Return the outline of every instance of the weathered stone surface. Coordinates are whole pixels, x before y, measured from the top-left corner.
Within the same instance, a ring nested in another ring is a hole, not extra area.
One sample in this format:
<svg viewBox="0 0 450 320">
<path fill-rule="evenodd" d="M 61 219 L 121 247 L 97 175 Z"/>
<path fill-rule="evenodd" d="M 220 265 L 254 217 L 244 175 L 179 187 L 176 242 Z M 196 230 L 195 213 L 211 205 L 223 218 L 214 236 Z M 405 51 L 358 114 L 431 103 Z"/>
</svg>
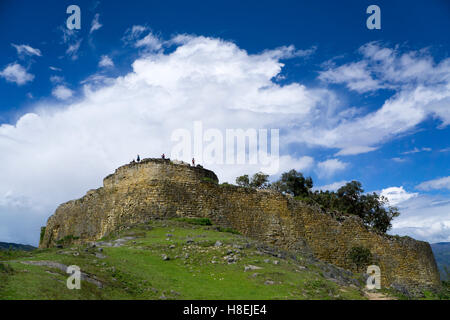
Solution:
<svg viewBox="0 0 450 320">
<path fill-rule="evenodd" d="M 317 208 L 302 203 L 280 193 L 243 188 L 230 185 L 218 185 L 216 175 L 211 171 L 202 168 L 173 163 L 169 160 L 155 159 L 146 159 L 138 163 L 129 164 L 118 168 L 115 173 L 105 178 L 103 187 L 89 192 L 81 199 L 70 201 L 59 206 L 54 215 L 50 217 L 40 247 L 55 246 L 57 241 L 67 236 L 80 237 L 76 241 L 82 243 L 95 241 L 112 232 L 133 224 L 146 222 L 152 219 L 176 217 L 208 217 L 215 224 L 237 230 L 246 236 L 283 249 L 310 254 L 317 258 L 331 263 L 348 270 L 358 271 L 348 256 L 352 247 L 361 246 L 369 248 L 374 259 L 373 264 L 380 266 L 382 277 L 382 287 L 399 286 L 412 288 L 435 287 L 439 286 L 439 276 L 435 261 L 429 244 L 406 237 L 394 237 L 377 233 L 364 226 L 359 218 L 354 216 L 349 217 L 341 216 L 338 220 Z"/>
</svg>

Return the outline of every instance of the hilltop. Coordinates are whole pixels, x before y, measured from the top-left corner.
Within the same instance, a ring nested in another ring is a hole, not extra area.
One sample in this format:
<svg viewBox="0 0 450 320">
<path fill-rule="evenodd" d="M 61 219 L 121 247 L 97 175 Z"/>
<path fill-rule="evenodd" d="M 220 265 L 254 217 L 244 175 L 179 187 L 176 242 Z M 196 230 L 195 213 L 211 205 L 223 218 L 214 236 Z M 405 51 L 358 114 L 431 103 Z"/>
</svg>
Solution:
<svg viewBox="0 0 450 320">
<path fill-rule="evenodd" d="M 13 250 L 17 250 L 30 251 L 36 249 L 36 247 L 30 245 L 26 245 L 14 243 L 0 242 L 0 250 L 9 250 L 9 249 Z"/>
<path fill-rule="evenodd" d="M 52 248 L 65 243 L 84 245 L 134 225 L 162 219 L 185 218 L 204 218 L 221 228 L 236 230 L 245 237 L 284 250 L 307 256 L 312 256 L 317 259 L 355 273 L 364 272 L 369 264 L 380 266 L 382 287 L 396 289 L 410 295 L 425 290 L 437 290 L 440 285 L 439 273 L 429 244 L 406 237 L 390 236 L 366 226 L 358 216 L 334 215 L 324 211 L 318 207 L 295 199 L 291 196 L 271 190 L 262 190 L 219 183 L 215 173 L 200 166 L 193 167 L 184 163 L 167 159 L 144 159 L 118 168 L 114 173 L 106 177 L 101 188 L 88 191 L 84 197 L 61 204 L 42 230 L 40 248 Z"/>
</svg>

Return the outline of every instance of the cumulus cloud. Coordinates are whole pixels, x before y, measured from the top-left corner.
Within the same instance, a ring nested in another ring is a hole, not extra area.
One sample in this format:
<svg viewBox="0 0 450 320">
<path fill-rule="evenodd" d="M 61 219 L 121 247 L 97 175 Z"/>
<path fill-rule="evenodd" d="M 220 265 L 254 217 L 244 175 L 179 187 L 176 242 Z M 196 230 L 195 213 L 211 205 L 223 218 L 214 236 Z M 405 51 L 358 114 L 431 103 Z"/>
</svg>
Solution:
<svg viewBox="0 0 450 320">
<path fill-rule="evenodd" d="M 397 205 L 405 201 L 415 197 L 419 194 L 417 193 L 408 193 L 402 186 L 400 187 L 392 187 L 386 188 L 381 191 L 380 195 L 386 197 L 389 201 L 390 205 L 396 206 Z"/>
<path fill-rule="evenodd" d="M 450 125 L 450 58 L 435 62 L 432 56 L 425 50 L 403 52 L 400 47 L 388 48 L 383 46 L 379 43 L 372 42 L 360 47 L 359 52 L 362 57 L 359 61 L 353 61 L 339 66 L 333 65 L 320 73 L 319 78 L 325 82 L 345 84 L 348 89 L 361 93 L 376 91 L 380 89 L 389 89 L 393 92 L 391 97 L 385 101 L 381 107 L 364 115 L 357 115 L 348 118 L 338 117 L 325 113 L 326 117 L 318 121 L 311 122 L 310 128 L 305 125 L 298 138 L 311 145 L 339 149 L 337 155 L 353 155 L 367 152 L 377 149 L 380 144 L 396 137 L 412 131 L 417 125 L 431 117 L 441 120 L 440 128 Z"/>
<path fill-rule="evenodd" d="M 38 56 L 42 56 L 41 51 L 38 49 L 32 48 L 31 46 L 27 45 L 22 45 L 10 44 L 18 51 L 16 52 L 20 55 L 27 55 L 31 56 L 35 55 Z"/>
<path fill-rule="evenodd" d="M 37 243 L 39 228 L 59 203 L 82 196 L 87 190 L 100 186 L 103 177 L 140 154 L 141 158 L 159 156 L 163 153 L 169 155 L 174 144 L 170 137 L 176 129 L 186 129 L 191 133 L 194 121 L 202 121 L 205 130 L 215 129 L 224 134 L 227 129 L 267 129 L 280 128 L 280 146 L 284 146 L 282 130 L 290 130 L 285 124 L 301 122 L 323 102 L 327 91 L 311 89 L 299 83 L 280 85 L 272 81 L 281 72 L 283 65 L 270 50 L 251 55 L 233 43 L 218 39 L 202 37 L 187 37 L 169 53 L 147 53 L 133 62 L 131 72 L 122 76 L 93 84 L 98 77 L 89 77 L 84 83 L 81 96 L 71 103 L 62 101 L 52 106 L 43 100 L 34 106 L 34 111 L 23 115 L 14 125 L 6 124 L 0 125 L 0 195 L 8 193 L 27 200 L 27 209 L 15 209 L 35 217 L 32 231 Z M 314 159 L 307 154 L 301 154 L 295 157 L 285 154 L 287 150 L 280 149 L 279 172 L 293 168 L 308 171 L 314 166 Z M 233 182 L 236 176 L 256 170 L 261 166 L 226 164 L 219 163 L 207 166 L 217 172 L 221 181 Z M 11 203 L 0 208 L 0 225 L 11 224 Z M 59 92 L 54 90 L 53 94 L 62 100 L 74 95 L 71 90 L 61 85 Z M 19 231 L 15 235 L 15 241 L 22 241 L 29 236 Z M 195 151 L 184 155 L 180 160 L 189 161 Z"/>
<path fill-rule="evenodd" d="M 337 172 L 344 170 L 348 165 L 348 163 L 343 162 L 338 159 L 330 159 L 325 161 L 317 163 L 317 173 L 319 177 L 330 177 L 334 175 Z"/>
<path fill-rule="evenodd" d="M 393 227 L 389 234 L 409 235 L 414 238 L 432 243 L 450 241 L 450 200 L 436 196 L 420 195 L 420 194 L 398 204 L 401 214 L 399 217 L 393 220 Z"/>
<path fill-rule="evenodd" d="M 446 177 L 444 177 L 436 179 L 423 182 L 415 187 L 417 188 L 417 189 L 426 191 L 433 190 L 447 189 L 450 190 L 450 176 Z"/>
<path fill-rule="evenodd" d="M 21 65 L 17 63 L 12 63 L 8 65 L 1 71 L 0 72 L 0 77 L 4 78 L 5 80 L 9 82 L 13 82 L 20 86 L 32 81 L 33 81 L 34 77 L 36 77 L 32 74 L 28 73 L 26 69 Z"/>
<path fill-rule="evenodd" d="M 99 62 L 99 66 L 102 67 L 113 67 L 114 65 L 114 64 L 111 58 L 106 55 L 103 55 L 100 60 Z"/>
<path fill-rule="evenodd" d="M 66 85 L 57 85 L 52 91 L 52 95 L 58 99 L 62 100 L 66 100 L 72 97 L 73 95 L 73 91 L 65 86 Z"/>
</svg>

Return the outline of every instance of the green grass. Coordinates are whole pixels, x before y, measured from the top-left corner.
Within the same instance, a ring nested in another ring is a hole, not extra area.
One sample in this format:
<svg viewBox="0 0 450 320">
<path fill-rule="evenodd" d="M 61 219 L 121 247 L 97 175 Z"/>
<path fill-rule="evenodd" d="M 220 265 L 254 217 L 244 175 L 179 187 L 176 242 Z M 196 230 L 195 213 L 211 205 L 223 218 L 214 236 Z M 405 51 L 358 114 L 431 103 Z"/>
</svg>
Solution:
<svg viewBox="0 0 450 320">
<path fill-rule="evenodd" d="M 177 220 L 155 221 L 110 235 L 109 239 L 133 235 L 137 238 L 129 241 L 123 247 L 104 247 L 103 252 L 105 259 L 96 258 L 94 254 L 98 249 L 84 246 L 73 246 L 60 249 L 40 249 L 22 255 L 17 254 L 8 260 L 9 271 L 5 272 L 0 268 L 0 299 L 195 299 L 364 299 L 361 289 L 351 286 L 341 286 L 325 278 L 315 265 L 308 263 L 306 259 L 281 259 L 259 252 L 253 242 L 242 236 L 228 232 L 220 232 L 213 226 L 204 225 L 197 220 Z M 95 276 L 104 286 L 100 288 L 83 280 L 81 290 L 69 290 L 66 286 L 67 274 L 51 268 L 29 265 L 20 262 L 29 260 L 58 262 L 68 265 L 78 265 L 82 271 Z M 237 262 L 229 264 L 225 257 L 230 256 L 230 251 L 237 256 Z M 259 266 L 262 269 L 243 271 L 247 265 Z M 170 260 L 162 260 L 163 253 L 168 256 Z M 218 240 L 222 245 L 215 245 Z"/>
</svg>

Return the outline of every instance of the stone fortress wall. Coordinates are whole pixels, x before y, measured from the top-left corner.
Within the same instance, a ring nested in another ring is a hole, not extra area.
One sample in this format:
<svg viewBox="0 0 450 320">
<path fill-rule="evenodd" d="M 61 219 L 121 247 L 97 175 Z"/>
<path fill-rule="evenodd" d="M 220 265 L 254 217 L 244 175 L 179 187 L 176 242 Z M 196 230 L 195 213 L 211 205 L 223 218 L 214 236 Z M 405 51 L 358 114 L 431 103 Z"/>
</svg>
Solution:
<svg viewBox="0 0 450 320">
<path fill-rule="evenodd" d="M 140 162 L 122 166 L 103 180 L 104 187 L 90 191 L 80 199 L 70 201 L 59 206 L 54 215 L 49 218 L 40 247 L 53 247 L 57 241 L 67 236 L 79 237 L 79 242 L 95 241 L 123 226 L 144 222 L 157 218 L 186 217 L 208 217 L 215 224 L 237 230 L 245 236 L 288 250 L 310 252 L 317 258 L 352 271 L 358 271 L 349 257 L 350 250 L 355 247 L 364 247 L 370 250 L 374 259 L 374 263 L 380 267 L 382 277 L 381 282 L 383 287 L 395 286 L 405 288 L 437 288 L 440 284 L 439 273 L 429 244 L 406 237 L 398 237 L 377 233 L 363 225 L 360 219 L 354 216 L 337 218 L 314 207 L 295 200 L 290 196 L 267 190 L 257 190 L 229 185 L 219 185 L 217 177 L 213 172 L 199 167 L 192 167 L 185 163 L 160 159 L 145 159 Z"/>
</svg>

